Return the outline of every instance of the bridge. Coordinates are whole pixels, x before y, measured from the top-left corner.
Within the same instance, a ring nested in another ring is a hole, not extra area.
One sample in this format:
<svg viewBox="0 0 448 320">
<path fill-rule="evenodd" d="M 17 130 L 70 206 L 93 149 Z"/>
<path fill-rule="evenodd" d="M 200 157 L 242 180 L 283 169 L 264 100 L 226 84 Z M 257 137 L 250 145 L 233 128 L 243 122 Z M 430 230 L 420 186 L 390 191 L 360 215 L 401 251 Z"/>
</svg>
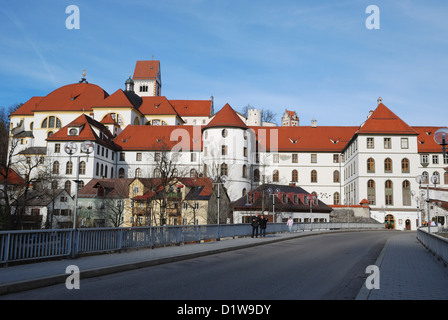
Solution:
<svg viewBox="0 0 448 320">
<path fill-rule="evenodd" d="M 416 231 L 397 231 L 374 229 L 345 228 L 302 230 L 297 225 L 294 233 L 284 232 L 269 233 L 266 238 L 253 238 L 245 236 L 224 237 L 217 241 L 206 241 L 157 247 L 150 249 L 129 250 L 105 254 L 83 255 L 79 257 L 14 265 L 1 269 L 0 290 L 0 299 L 27 299 L 31 298 L 48 299 L 130 299 L 251 299 L 356 299 L 361 300 L 448 299 L 448 278 L 437 252 L 445 241 L 423 229 Z M 68 290 L 65 283 L 70 274 L 66 272 L 67 266 L 76 266 L 80 270 L 81 290 Z M 370 265 L 378 266 L 379 273 L 379 288 L 368 288 L 366 268 Z M 260 272 L 267 277 L 260 285 L 248 285 L 252 275 L 260 277 Z M 97 294 L 107 291 L 107 298 Z M 119 291 L 103 289 L 120 287 Z M 90 282 L 102 275 L 101 280 Z M 146 290 L 149 283 L 153 290 Z M 145 282 L 140 280 L 144 274 Z M 214 286 L 205 285 L 216 282 Z M 113 274 L 113 279 L 106 276 Z"/>
</svg>

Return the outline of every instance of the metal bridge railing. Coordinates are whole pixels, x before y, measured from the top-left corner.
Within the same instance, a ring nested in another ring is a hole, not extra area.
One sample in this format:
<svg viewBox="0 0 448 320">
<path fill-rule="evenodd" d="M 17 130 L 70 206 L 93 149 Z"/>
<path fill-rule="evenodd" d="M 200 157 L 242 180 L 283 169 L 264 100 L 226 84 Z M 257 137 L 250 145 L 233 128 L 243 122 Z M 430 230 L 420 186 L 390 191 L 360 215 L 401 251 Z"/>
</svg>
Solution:
<svg viewBox="0 0 448 320">
<path fill-rule="evenodd" d="M 0 264 L 16 261 L 24 261 L 60 257 L 75 257 L 79 255 L 124 250 L 134 248 L 153 247 L 220 239 L 232 237 L 243 237 L 252 235 L 252 227 L 248 224 L 224 224 L 220 225 L 195 225 L 173 226 L 136 227 L 122 228 L 93 228 L 38 230 L 6 231 L 0 231 Z M 384 229 L 384 224 L 352 223 L 295 223 L 292 231 L 299 232 L 313 230 L 351 229 Z M 267 228 L 266 233 L 274 233 L 289 232 L 285 223 L 270 223 Z"/>
</svg>

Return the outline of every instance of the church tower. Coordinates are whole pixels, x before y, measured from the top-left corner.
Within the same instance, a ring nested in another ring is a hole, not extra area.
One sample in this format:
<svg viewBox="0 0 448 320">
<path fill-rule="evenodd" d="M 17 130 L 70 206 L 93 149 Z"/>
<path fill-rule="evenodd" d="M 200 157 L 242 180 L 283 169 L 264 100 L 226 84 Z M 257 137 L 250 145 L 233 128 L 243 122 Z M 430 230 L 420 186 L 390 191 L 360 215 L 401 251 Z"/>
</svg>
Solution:
<svg viewBox="0 0 448 320">
<path fill-rule="evenodd" d="M 134 86 L 134 92 L 141 97 L 148 96 L 161 96 L 161 85 L 162 87 L 161 78 L 160 61 L 156 60 L 150 60 L 142 61 L 138 60 L 136 64 L 133 76 Z"/>
</svg>

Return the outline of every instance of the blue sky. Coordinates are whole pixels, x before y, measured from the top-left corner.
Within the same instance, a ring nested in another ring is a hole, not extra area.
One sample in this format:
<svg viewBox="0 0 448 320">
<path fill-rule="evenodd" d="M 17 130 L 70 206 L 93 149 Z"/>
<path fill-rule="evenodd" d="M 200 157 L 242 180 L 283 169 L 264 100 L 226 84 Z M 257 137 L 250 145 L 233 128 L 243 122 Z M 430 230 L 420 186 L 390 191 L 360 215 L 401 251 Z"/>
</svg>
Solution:
<svg viewBox="0 0 448 320">
<path fill-rule="evenodd" d="M 302 125 L 309 125 L 312 118 L 316 118 L 319 125 L 360 125 L 375 106 L 380 95 L 385 105 L 410 125 L 448 126 L 448 19 L 448 1 L 390 0 L 316 0 L 312 1 L 284 0 L 180 0 L 146 1 L 142 0 L 52 1 L 17 1 L 3 2 L 0 9 L 0 107 L 26 101 L 33 96 L 43 96 L 61 86 L 79 81 L 85 68 L 88 82 L 97 84 L 111 94 L 124 86 L 124 82 L 133 71 L 136 60 L 160 59 L 162 75 L 162 94 L 169 99 L 207 99 L 214 95 L 216 112 L 227 102 L 238 111 L 248 104 L 273 111 L 279 121 L 285 109 L 296 110 Z M 370 31 L 365 25 L 368 5 L 377 5 L 380 11 L 380 29 Z M 78 5 L 80 12 L 80 29 L 66 29 L 65 22 L 68 16 L 65 12 L 68 5 Z"/>
</svg>

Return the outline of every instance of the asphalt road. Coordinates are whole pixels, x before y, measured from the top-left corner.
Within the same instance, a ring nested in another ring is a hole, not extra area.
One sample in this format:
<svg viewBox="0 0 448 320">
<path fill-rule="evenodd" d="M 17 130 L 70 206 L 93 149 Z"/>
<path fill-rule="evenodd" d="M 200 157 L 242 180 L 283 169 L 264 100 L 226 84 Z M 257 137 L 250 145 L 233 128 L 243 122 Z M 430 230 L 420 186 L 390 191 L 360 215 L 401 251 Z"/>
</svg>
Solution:
<svg viewBox="0 0 448 320">
<path fill-rule="evenodd" d="M 1 299 L 101 300 L 118 299 L 187 300 L 309 300 L 354 299 L 368 276 L 365 272 L 367 266 L 374 264 L 387 239 L 398 234 L 390 231 L 363 231 L 320 235 L 300 238 L 213 255 L 116 274 L 80 280 L 80 289 L 68 290 L 63 284 L 5 296 Z"/>
</svg>

